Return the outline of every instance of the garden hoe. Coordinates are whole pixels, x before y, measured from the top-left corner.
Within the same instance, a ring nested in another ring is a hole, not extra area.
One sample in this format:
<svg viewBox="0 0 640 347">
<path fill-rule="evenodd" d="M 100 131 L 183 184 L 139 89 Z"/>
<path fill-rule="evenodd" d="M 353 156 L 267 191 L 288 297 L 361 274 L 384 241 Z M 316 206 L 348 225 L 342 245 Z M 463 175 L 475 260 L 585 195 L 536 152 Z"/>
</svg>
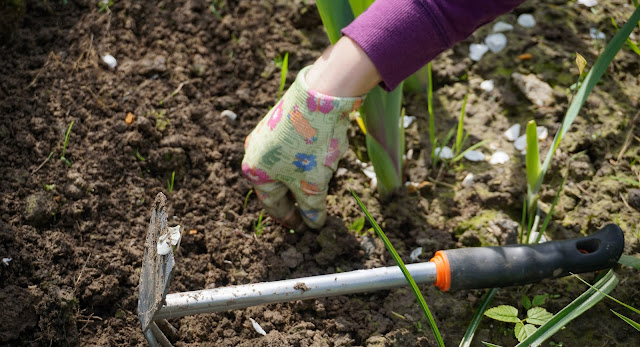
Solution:
<svg viewBox="0 0 640 347">
<path fill-rule="evenodd" d="M 170 333 L 175 329 L 165 320 L 189 315 L 239 309 L 260 305 L 389 289 L 404 286 L 408 283 L 398 266 L 369 269 L 271 282 L 250 284 L 178 293 L 167 294 L 174 262 L 173 250 L 167 242 L 172 230 L 168 225 L 165 207 L 166 197 L 160 192 L 156 197 L 147 234 L 139 288 L 138 314 L 144 335 L 151 346 L 172 346 L 163 331 Z M 478 247 L 437 251 L 432 261 L 406 265 L 417 284 L 432 283 L 442 291 L 501 287 L 534 283 L 546 278 L 555 278 L 574 273 L 584 273 L 614 267 L 623 252 L 624 239 L 623 232 L 618 226 L 611 224 L 594 234 L 583 238 L 530 245 L 514 245 L 495 247 Z"/>
</svg>

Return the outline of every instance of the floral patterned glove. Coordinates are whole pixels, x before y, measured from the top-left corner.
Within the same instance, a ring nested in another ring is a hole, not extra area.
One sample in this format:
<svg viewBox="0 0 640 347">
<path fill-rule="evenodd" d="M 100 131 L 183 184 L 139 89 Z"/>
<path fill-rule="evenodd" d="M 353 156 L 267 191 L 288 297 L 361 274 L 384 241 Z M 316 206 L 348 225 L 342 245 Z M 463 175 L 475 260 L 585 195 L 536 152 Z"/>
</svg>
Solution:
<svg viewBox="0 0 640 347">
<path fill-rule="evenodd" d="M 365 97 L 333 97 L 311 90 L 306 84 L 304 77 L 310 67 L 305 67 L 298 75 L 295 81 L 281 99 L 258 124 L 245 140 L 245 154 L 242 164 L 242 171 L 253 185 L 268 214 L 285 226 L 291 228 L 301 227 L 300 216 L 305 224 L 314 229 L 322 227 L 326 219 L 326 211 L 325 198 L 327 194 L 329 181 L 337 167 L 337 163 L 348 147 L 347 131 L 349 123 L 349 112 L 358 109 Z M 290 198 L 291 194 L 297 203 L 297 210 Z"/>
</svg>

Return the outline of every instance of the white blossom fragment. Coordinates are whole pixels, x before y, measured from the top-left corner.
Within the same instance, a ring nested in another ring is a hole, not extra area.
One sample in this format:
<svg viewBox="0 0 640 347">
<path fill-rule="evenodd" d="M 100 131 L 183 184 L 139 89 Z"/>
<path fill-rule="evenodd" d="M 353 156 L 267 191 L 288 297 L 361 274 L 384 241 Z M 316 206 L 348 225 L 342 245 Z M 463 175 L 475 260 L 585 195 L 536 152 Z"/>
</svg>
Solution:
<svg viewBox="0 0 640 347">
<path fill-rule="evenodd" d="M 476 162 L 477 161 L 484 161 L 485 159 L 485 155 L 480 151 L 472 150 L 468 150 L 470 151 L 465 152 L 464 156 L 467 160 Z"/>
<path fill-rule="evenodd" d="M 494 84 L 493 80 L 484 80 L 482 83 L 481 81 L 480 88 L 483 90 L 489 93 L 494 89 Z"/>
<path fill-rule="evenodd" d="M 108 54 L 102 57 L 103 62 L 108 65 L 111 69 L 114 69 L 117 65 L 117 60 L 112 55 Z"/>
<path fill-rule="evenodd" d="M 172 246 L 176 246 L 180 242 L 181 234 L 181 226 L 177 226 L 173 227 L 167 227 L 167 233 L 160 235 L 158 239 L 157 248 L 157 253 L 160 255 L 164 255 L 168 254 L 171 250 Z"/>
<path fill-rule="evenodd" d="M 2 264 L 5 266 L 9 266 L 9 264 L 12 260 L 12 258 L 2 258 Z"/>
<path fill-rule="evenodd" d="M 535 26 L 536 22 L 534 18 L 531 14 L 523 14 L 518 17 L 517 22 L 519 25 L 525 28 L 531 28 Z"/>
<path fill-rule="evenodd" d="M 539 140 L 543 140 L 547 138 L 548 136 L 548 129 L 544 126 L 537 126 L 536 129 L 537 136 Z"/>
<path fill-rule="evenodd" d="M 407 128 L 415 121 L 416 117 L 414 116 L 406 116 L 406 114 L 403 118 L 403 127 L 406 128 Z"/>
<path fill-rule="evenodd" d="M 442 147 L 440 147 L 436 148 L 434 152 L 435 156 L 440 158 L 443 159 L 452 159 L 454 155 L 453 152 L 450 147 L 446 146 Z"/>
<path fill-rule="evenodd" d="M 493 165 L 499 164 L 503 164 L 509 161 L 510 159 L 509 155 L 503 151 L 497 151 L 495 152 L 494 152 L 490 159 L 489 163 Z"/>
<path fill-rule="evenodd" d="M 474 183 L 474 177 L 473 173 L 468 173 L 462 181 L 461 183 L 463 187 L 469 187 L 473 185 Z"/>
<path fill-rule="evenodd" d="M 503 50 L 506 46 L 507 42 L 507 39 L 505 35 L 501 33 L 495 33 L 488 35 L 485 39 L 485 43 L 489 49 L 490 50 L 494 53 L 498 53 Z"/>
<path fill-rule="evenodd" d="M 252 325 L 256 332 L 264 336 L 268 335 L 267 334 L 264 330 L 254 319 L 250 318 L 248 319 L 251 321 Z"/>
<path fill-rule="evenodd" d="M 372 165 L 368 165 L 364 167 L 363 166 L 362 170 L 365 175 L 371 180 L 371 187 L 374 188 L 377 186 L 377 177 L 375 173 L 374 167 Z"/>
<path fill-rule="evenodd" d="M 602 32 L 594 28 L 590 28 L 589 33 L 590 37 L 595 40 L 604 40 L 606 39 L 606 35 Z"/>
<path fill-rule="evenodd" d="M 419 261 L 419 257 L 423 252 L 423 248 L 421 247 L 419 247 L 415 249 L 410 253 L 410 258 L 413 262 L 417 262 Z"/>
<path fill-rule="evenodd" d="M 469 58 L 474 61 L 479 61 L 482 57 L 489 49 L 488 45 L 482 44 L 477 44 L 473 43 L 470 45 L 469 52 Z"/>
<path fill-rule="evenodd" d="M 226 117 L 230 119 L 231 121 L 235 121 L 237 118 L 237 114 L 230 110 L 225 110 L 221 112 L 220 116 L 222 117 Z"/>
<path fill-rule="evenodd" d="M 519 136 L 520 132 L 520 124 L 513 124 L 508 130 L 504 132 L 504 135 L 507 139 L 508 140 L 512 142 L 516 140 Z"/>
<path fill-rule="evenodd" d="M 527 143 L 526 134 L 522 134 L 524 135 L 518 137 L 515 141 L 514 143 L 514 147 L 519 151 L 522 151 L 526 149 Z"/>
<path fill-rule="evenodd" d="M 506 23 L 502 21 L 498 21 L 500 22 L 495 23 L 492 30 L 497 33 L 500 32 L 510 31 L 514 29 L 513 25 Z"/>
<path fill-rule="evenodd" d="M 598 1 L 596 0 L 578 0 L 577 3 L 581 5 L 583 5 L 587 7 L 592 7 L 598 4 Z"/>
</svg>

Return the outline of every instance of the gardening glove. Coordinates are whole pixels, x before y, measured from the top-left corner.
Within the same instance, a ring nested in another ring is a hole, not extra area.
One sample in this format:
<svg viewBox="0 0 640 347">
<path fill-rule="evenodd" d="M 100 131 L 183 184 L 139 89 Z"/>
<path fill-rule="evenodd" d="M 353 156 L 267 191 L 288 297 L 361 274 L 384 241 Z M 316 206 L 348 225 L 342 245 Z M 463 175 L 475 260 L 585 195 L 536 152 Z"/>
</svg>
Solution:
<svg viewBox="0 0 640 347">
<path fill-rule="evenodd" d="M 242 171 L 251 182 L 257 195 L 268 214 L 288 228 L 298 228 L 302 226 L 300 219 L 308 226 L 315 229 L 322 227 L 326 219 L 326 211 L 325 198 L 327 194 L 329 181 L 337 167 L 337 163 L 348 147 L 347 131 L 349 123 L 349 113 L 357 109 L 363 101 L 365 97 L 333 97 L 311 90 L 307 85 L 304 78 L 309 66 L 300 71 L 295 81 L 284 95 L 245 139 L 245 154 L 242 164 Z M 297 203 L 297 210 L 289 196 L 291 194 Z"/>
</svg>

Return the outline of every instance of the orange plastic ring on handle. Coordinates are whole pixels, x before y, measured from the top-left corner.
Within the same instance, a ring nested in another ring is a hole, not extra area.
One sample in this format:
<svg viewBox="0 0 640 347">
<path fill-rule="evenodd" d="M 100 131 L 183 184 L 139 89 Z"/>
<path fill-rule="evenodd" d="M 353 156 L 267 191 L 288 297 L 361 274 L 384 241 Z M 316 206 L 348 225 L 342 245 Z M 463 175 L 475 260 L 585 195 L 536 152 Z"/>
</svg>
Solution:
<svg viewBox="0 0 640 347">
<path fill-rule="evenodd" d="M 445 252 L 443 251 L 437 251 L 434 256 L 430 261 L 435 263 L 436 267 L 436 280 L 434 285 L 442 291 L 446 292 L 450 289 L 451 285 L 451 274 L 449 262 Z"/>
</svg>

